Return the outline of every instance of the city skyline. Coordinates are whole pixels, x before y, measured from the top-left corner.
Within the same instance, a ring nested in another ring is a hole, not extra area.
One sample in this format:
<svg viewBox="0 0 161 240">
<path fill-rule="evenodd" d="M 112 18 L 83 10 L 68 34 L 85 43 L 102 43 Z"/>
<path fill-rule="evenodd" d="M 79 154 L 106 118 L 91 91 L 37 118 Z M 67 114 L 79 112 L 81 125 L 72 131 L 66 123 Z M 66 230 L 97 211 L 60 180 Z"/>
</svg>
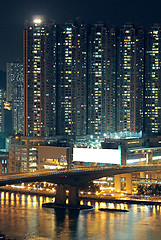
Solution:
<svg viewBox="0 0 161 240">
<path fill-rule="evenodd" d="M 24 83 L 25 101 L 24 116 L 25 124 L 24 135 L 29 136 L 33 134 L 37 136 L 70 135 L 80 135 L 93 134 L 100 135 L 104 133 L 117 132 L 138 132 L 143 131 L 146 127 L 146 132 L 153 133 L 160 133 L 161 129 L 160 122 L 160 86 L 159 82 L 160 76 L 160 34 L 161 24 L 150 26 L 145 29 L 132 23 L 128 23 L 117 27 L 99 22 L 94 24 L 84 23 L 78 20 L 68 21 L 61 24 L 54 23 L 53 20 L 41 15 L 40 18 L 35 18 L 35 21 L 25 22 L 25 28 L 23 42 Z"/>
<path fill-rule="evenodd" d="M 78 21 L 70 22 L 63 24 L 46 23 L 44 19 L 39 18 L 30 23 L 26 23 L 24 33 L 24 101 L 24 136 L 43 136 L 66 135 L 70 136 L 87 135 L 101 135 L 105 133 L 116 132 L 139 132 L 144 130 L 142 122 L 143 114 L 143 101 L 144 65 L 143 61 L 144 57 L 144 30 L 135 28 L 132 24 L 124 25 L 118 34 L 116 29 L 101 23 L 88 26 Z"/>
<path fill-rule="evenodd" d="M 10 0 L 1 4 L 0 25 L 1 32 L 0 45 L 0 171 L 1 178 L 0 207 L 0 238 L 7 239 L 37 239 L 41 238 L 48 239 L 52 238 L 69 239 L 130 239 L 139 239 L 146 235 L 151 239 L 160 239 L 159 216 L 161 216 L 161 40 L 161 19 L 160 12 L 161 2 L 148 0 L 146 4 L 142 0 L 134 2 L 114 0 L 92 0 L 72 1 L 59 0 L 52 1 L 32 0 Z M 119 212 L 131 212 L 124 215 L 118 217 Z M 52 211 L 46 211 L 42 207 L 49 207 Z M 78 211 L 87 209 L 91 211 Z"/>
<path fill-rule="evenodd" d="M 63 24 L 57 24 L 38 18 L 33 21 L 26 23 L 24 31 L 24 57 L 23 57 L 24 69 L 24 136 L 40 136 L 71 135 L 75 136 L 84 135 L 98 135 L 117 132 L 140 132 L 152 134 L 157 134 L 161 132 L 160 123 L 160 87 L 159 83 L 160 75 L 160 33 L 161 25 L 155 25 L 146 31 L 142 28 L 129 23 L 124 25 L 118 29 L 102 23 L 86 25 L 80 21 L 70 21 Z M 12 87 L 8 85 L 7 91 L 11 91 Z"/>
</svg>

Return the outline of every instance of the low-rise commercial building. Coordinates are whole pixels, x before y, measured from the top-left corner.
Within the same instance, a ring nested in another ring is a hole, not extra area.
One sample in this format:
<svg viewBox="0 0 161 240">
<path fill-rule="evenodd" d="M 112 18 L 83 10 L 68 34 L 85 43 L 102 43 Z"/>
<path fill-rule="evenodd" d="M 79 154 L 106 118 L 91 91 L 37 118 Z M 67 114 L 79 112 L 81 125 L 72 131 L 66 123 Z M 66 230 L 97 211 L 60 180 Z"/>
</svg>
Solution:
<svg viewBox="0 0 161 240">
<path fill-rule="evenodd" d="M 33 172 L 37 170 L 46 170 L 57 169 L 66 168 L 71 165 L 70 164 L 70 148 L 64 147 L 45 146 L 45 139 L 42 137 L 24 137 L 24 136 L 19 138 L 18 137 L 13 139 L 11 145 L 10 143 L 9 152 L 9 162 L 8 166 L 9 170 L 9 173 Z"/>
<path fill-rule="evenodd" d="M 6 152 L 0 151 L 0 174 L 4 174 L 8 173 L 8 159 L 9 155 L 8 152 Z"/>
</svg>

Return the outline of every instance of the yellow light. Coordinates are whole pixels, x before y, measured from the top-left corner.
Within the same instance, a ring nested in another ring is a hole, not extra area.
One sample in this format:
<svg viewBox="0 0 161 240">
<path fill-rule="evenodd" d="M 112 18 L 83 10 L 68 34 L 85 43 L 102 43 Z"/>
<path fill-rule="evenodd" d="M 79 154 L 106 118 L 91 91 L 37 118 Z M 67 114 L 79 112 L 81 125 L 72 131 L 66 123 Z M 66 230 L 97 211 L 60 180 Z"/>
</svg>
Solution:
<svg viewBox="0 0 161 240">
<path fill-rule="evenodd" d="M 41 19 L 34 19 L 34 23 L 41 23 Z"/>
</svg>

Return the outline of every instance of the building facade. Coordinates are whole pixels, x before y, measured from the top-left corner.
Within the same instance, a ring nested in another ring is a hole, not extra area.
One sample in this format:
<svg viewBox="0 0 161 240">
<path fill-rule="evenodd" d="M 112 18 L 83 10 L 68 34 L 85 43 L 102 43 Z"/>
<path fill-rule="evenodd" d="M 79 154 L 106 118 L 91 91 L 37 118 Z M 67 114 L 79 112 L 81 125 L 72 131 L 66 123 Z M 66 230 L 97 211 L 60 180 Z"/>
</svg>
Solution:
<svg viewBox="0 0 161 240">
<path fill-rule="evenodd" d="M 1 152 L 0 150 L 0 174 L 2 175 L 8 173 L 8 152 Z"/>
<path fill-rule="evenodd" d="M 23 62 L 24 68 L 24 129 L 24 136 L 50 136 L 55 134 L 56 128 L 56 113 L 55 115 L 56 107 L 56 67 L 55 68 L 56 61 L 55 56 L 56 58 L 56 27 L 54 23 L 48 23 L 41 17 L 34 20 L 30 23 L 25 23 L 24 36 Z"/>
<path fill-rule="evenodd" d="M 152 26 L 147 30 L 146 35 L 146 48 L 145 69 L 145 117 L 144 115 L 145 123 L 145 131 L 148 135 L 161 133 L 161 26 L 156 24 Z"/>
<path fill-rule="evenodd" d="M 2 89 L 0 89 L 0 133 L 4 132 L 4 90 Z"/>
<path fill-rule="evenodd" d="M 79 21 L 74 22 L 68 22 L 62 25 L 58 26 L 57 65 L 57 123 L 57 135 L 85 135 L 87 131 L 87 67 L 87 26 Z"/>
<path fill-rule="evenodd" d="M 132 24 L 126 24 L 118 32 L 115 27 L 110 27 L 102 23 L 91 25 L 84 24 L 78 20 L 61 24 L 49 24 L 39 19 L 32 23 L 27 23 L 24 32 L 24 119 L 24 136 L 46 136 L 63 135 L 67 136 L 100 135 L 117 132 L 139 132 L 143 130 L 144 83 L 145 63 L 144 28 L 137 28 Z"/>
<path fill-rule="evenodd" d="M 144 97 L 143 93 L 144 85 L 144 30 L 141 28 L 137 28 L 131 24 L 127 24 L 120 29 L 120 33 L 118 39 L 118 64 L 117 87 L 117 132 L 139 132 L 143 130 L 143 107 Z"/>
<path fill-rule="evenodd" d="M 88 49 L 88 93 L 87 91 L 88 99 L 88 134 L 100 135 L 104 133 L 112 132 L 116 132 L 116 118 L 115 120 L 116 112 L 116 32 L 115 28 L 109 28 L 105 25 L 101 23 L 90 26 Z"/>
<path fill-rule="evenodd" d="M 9 147 L 9 154 L 8 169 L 9 173 L 13 173 L 32 172 L 38 170 L 38 146 L 44 145 L 44 138 L 42 137 L 25 137 L 22 136 L 20 137 L 13 138 Z"/>
<path fill-rule="evenodd" d="M 23 112 L 24 98 L 23 79 L 23 64 L 21 60 L 19 60 L 13 63 L 7 63 L 6 67 L 7 77 L 7 102 L 11 106 L 12 110 L 12 122 L 13 126 L 12 128 L 14 133 L 17 134 L 22 134 L 23 132 L 23 120 L 24 116 Z"/>
<path fill-rule="evenodd" d="M 9 158 L 7 168 L 8 166 L 8 172 L 11 173 L 36 172 L 34 171 L 39 170 L 45 170 L 64 169 L 70 167 L 71 163 L 71 159 L 70 158 L 71 156 L 69 147 L 62 147 L 46 146 L 45 143 L 45 139 L 42 137 L 30 137 L 20 136 L 22 137 L 17 137 L 13 139 L 10 145 L 9 150 Z M 7 163 L 3 161 L 2 163 Z M 5 171 L 7 171 L 6 168 Z"/>
</svg>

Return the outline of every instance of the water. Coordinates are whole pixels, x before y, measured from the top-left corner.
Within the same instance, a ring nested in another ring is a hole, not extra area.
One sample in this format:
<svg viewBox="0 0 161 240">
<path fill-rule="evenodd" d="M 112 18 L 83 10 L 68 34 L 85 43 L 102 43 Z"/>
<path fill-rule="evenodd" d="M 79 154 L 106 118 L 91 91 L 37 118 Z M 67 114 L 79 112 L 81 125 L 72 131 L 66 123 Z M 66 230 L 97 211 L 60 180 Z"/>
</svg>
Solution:
<svg viewBox="0 0 161 240">
<path fill-rule="evenodd" d="M 95 202 L 88 202 L 85 204 L 91 204 L 95 207 L 94 210 L 72 211 L 56 211 L 53 209 L 42 208 L 42 203 L 51 201 L 51 199 L 45 197 L 33 196 L 11 193 L 0 192 L 0 231 L 5 234 L 7 239 L 13 239 L 20 240 L 24 239 L 29 240 L 100 240 L 161 240 L 161 206 L 150 206 L 115 204 L 117 205 Z M 129 212 L 103 212 L 98 210 L 99 207 L 112 207 L 129 209 Z"/>
</svg>

